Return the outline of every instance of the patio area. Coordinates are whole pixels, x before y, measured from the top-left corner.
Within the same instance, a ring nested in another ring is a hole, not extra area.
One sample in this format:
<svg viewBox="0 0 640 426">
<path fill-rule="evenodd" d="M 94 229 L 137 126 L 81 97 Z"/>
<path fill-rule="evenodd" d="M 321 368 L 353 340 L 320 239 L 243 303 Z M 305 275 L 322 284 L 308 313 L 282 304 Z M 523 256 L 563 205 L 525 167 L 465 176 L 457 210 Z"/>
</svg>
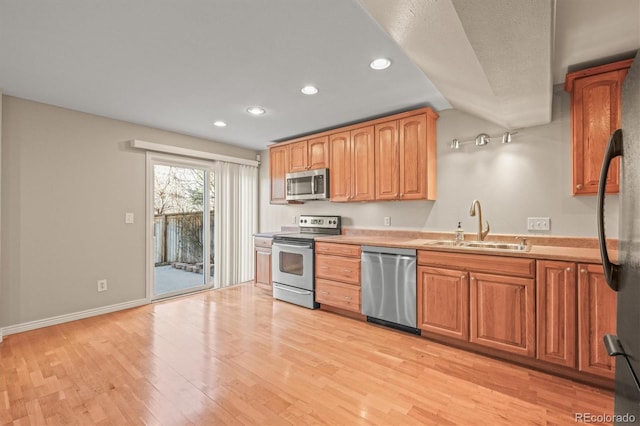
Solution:
<svg viewBox="0 0 640 426">
<path fill-rule="evenodd" d="M 171 265 L 155 266 L 155 294 L 158 295 L 193 288 L 204 285 L 202 272 L 192 272 L 182 269 L 175 268 Z M 211 278 L 213 278 L 213 267 L 211 273 Z"/>
</svg>

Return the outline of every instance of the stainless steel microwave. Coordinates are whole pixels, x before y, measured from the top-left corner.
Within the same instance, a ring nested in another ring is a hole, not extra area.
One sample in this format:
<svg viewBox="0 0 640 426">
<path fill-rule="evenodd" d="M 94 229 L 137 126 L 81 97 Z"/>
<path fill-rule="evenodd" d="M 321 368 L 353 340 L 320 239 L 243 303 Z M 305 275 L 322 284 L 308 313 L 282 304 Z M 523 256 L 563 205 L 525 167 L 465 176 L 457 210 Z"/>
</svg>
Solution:
<svg viewBox="0 0 640 426">
<path fill-rule="evenodd" d="M 325 200 L 329 199 L 329 172 L 327 168 L 319 169 L 300 172 L 286 173 L 286 200 Z"/>
</svg>

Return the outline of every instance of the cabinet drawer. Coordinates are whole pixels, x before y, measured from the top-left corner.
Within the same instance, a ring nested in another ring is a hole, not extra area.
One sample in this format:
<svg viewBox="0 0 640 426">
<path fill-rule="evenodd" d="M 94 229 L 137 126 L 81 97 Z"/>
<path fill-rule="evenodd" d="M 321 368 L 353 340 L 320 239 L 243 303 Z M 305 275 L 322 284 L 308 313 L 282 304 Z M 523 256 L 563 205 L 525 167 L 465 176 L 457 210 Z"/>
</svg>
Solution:
<svg viewBox="0 0 640 426">
<path fill-rule="evenodd" d="M 318 303 L 325 304 L 341 308 L 360 313 L 361 307 L 361 291 L 360 287 L 333 281 L 322 279 L 316 279 L 316 300 Z"/>
<path fill-rule="evenodd" d="M 361 253 L 361 247 L 358 245 L 344 244 L 334 243 L 320 242 L 316 242 L 315 249 L 316 253 L 323 254 L 327 254 L 337 256 L 360 257 Z"/>
<path fill-rule="evenodd" d="M 271 248 L 272 242 L 272 238 L 264 237 L 254 237 L 254 243 L 255 247 L 260 247 Z"/>
<path fill-rule="evenodd" d="M 462 253 L 449 253 L 434 251 L 418 250 L 418 264 L 423 265 L 448 268 L 449 269 L 460 269 L 466 271 L 480 272 L 529 278 L 535 277 L 535 260 L 531 259 L 500 256 L 483 255 Z"/>
<path fill-rule="evenodd" d="M 360 286 L 360 258 L 350 258 L 318 254 L 316 257 L 316 277 L 339 281 Z"/>
</svg>

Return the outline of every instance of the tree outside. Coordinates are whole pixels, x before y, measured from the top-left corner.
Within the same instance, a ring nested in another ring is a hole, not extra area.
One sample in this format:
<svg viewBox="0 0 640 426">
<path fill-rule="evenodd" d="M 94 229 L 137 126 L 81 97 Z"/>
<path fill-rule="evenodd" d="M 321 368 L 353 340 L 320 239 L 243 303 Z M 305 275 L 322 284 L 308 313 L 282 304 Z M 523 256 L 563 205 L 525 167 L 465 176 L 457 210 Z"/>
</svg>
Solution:
<svg viewBox="0 0 640 426">
<path fill-rule="evenodd" d="M 177 262 L 189 264 L 203 264 L 203 214 L 204 170 L 160 165 L 155 165 L 154 170 L 154 208 L 156 245 L 155 250 L 155 262 L 156 266 Z M 211 216 L 211 225 L 213 225 L 213 210 Z"/>
</svg>

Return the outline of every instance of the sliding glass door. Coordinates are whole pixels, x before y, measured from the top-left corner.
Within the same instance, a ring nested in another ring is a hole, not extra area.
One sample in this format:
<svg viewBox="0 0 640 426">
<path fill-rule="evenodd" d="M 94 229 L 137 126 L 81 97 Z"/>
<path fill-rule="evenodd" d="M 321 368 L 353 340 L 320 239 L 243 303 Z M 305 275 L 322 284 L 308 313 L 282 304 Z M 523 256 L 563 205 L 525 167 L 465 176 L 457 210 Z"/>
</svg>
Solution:
<svg viewBox="0 0 640 426">
<path fill-rule="evenodd" d="M 163 156 L 151 156 L 149 160 L 148 175 L 150 191 L 147 210 L 151 212 L 151 238 L 150 269 L 152 280 L 150 299 L 157 299 L 205 289 L 212 286 L 214 273 L 214 252 L 213 247 L 214 225 L 213 191 L 214 187 L 214 173 L 209 163 L 167 158 Z"/>
</svg>

